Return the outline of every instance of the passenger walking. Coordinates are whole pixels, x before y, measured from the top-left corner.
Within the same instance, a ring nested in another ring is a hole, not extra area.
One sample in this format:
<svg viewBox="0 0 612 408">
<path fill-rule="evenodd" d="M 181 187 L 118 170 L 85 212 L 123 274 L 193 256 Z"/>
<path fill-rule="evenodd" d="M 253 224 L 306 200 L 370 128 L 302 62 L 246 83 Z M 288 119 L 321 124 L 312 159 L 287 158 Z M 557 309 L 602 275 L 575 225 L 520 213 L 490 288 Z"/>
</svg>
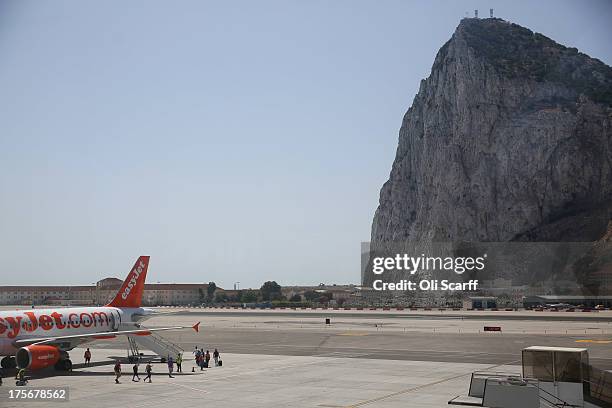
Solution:
<svg viewBox="0 0 612 408">
<path fill-rule="evenodd" d="M 219 364 L 218 365 L 220 355 L 219 352 L 217 348 L 216 347 L 213 353 L 213 358 L 215 362 L 215 363 L 216 368 Z"/>
<path fill-rule="evenodd" d="M 138 363 L 135 363 L 133 367 L 133 374 L 132 381 L 136 382 L 140 381 L 140 378 L 138 374 Z M 136 377 L 136 381 L 135 379 Z"/>
<path fill-rule="evenodd" d="M 177 373 L 182 372 L 182 362 L 183 358 L 182 357 L 182 353 L 178 353 L 176 361 L 177 369 Z"/>
<path fill-rule="evenodd" d="M 207 349 L 205 356 L 205 367 L 208 368 L 209 366 L 209 362 L 211 358 L 211 356 L 208 350 Z"/>
<path fill-rule="evenodd" d="M 121 383 L 119 382 L 119 378 L 121 377 L 121 363 L 117 360 L 115 365 L 114 368 L 114 372 L 116 377 L 115 379 L 115 383 L 117 384 Z"/>
<path fill-rule="evenodd" d="M 174 362 L 172 357 L 170 356 L 169 355 L 167 361 L 169 376 L 170 378 L 174 378 L 172 374 L 174 369 Z"/>
<path fill-rule="evenodd" d="M 4 374 L 3 369 L 0 365 L 0 387 L 2 384 Z"/>
<path fill-rule="evenodd" d="M 200 367 L 201 371 L 204 369 L 204 355 L 203 350 L 198 350 L 196 354 L 196 362 L 199 367 Z"/>
<path fill-rule="evenodd" d="M 150 384 L 151 382 L 152 366 L 150 362 L 148 362 L 145 369 L 147 375 L 146 376 L 143 381 L 144 384 L 148 378 Z"/>
<path fill-rule="evenodd" d="M 85 364 L 85 366 L 89 366 L 90 364 L 91 356 L 91 352 L 89 348 L 87 348 L 84 354 Z"/>
</svg>

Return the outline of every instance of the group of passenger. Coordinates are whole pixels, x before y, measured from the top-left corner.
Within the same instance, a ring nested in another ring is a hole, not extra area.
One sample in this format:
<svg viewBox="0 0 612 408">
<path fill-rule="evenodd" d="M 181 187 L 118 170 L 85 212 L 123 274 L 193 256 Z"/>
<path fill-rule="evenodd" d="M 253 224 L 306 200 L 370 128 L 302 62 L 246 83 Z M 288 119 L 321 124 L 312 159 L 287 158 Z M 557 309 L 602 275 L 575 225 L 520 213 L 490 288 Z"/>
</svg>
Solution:
<svg viewBox="0 0 612 408">
<path fill-rule="evenodd" d="M 200 349 L 196 346 L 193 352 L 196 364 L 202 370 L 210 367 L 210 363 L 211 355 L 209 350 Z M 176 359 L 169 355 L 166 359 L 168 370 L 168 374 L 170 378 L 174 378 L 174 365 L 176 364 L 176 373 L 182 373 L 182 367 L 183 357 L 182 353 L 178 353 Z M 115 379 L 115 384 L 120 384 L 119 379 L 122 374 L 121 362 L 117 360 L 114 367 Z M 150 362 L 147 362 L 145 369 L 146 374 L 147 374 L 143 381 L 151 383 L 152 370 L 152 366 Z M 139 368 L 139 363 L 137 362 L 132 366 L 133 372 L 132 381 L 137 382 L 141 380 L 138 372 Z M 216 347 L 212 355 L 216 367 L 222 366 L 222 361 L 220 358 L 220 353 Z M 86 365 L 88 365 L 91 358 L 91 352 L 87 348 L 86 355 Z"/>
<path fill-rule="evenodd" d="M 199 349 L 196 345 L 193 352 L 195 359 L 196 365 L 202 370 L 210 367 L 210 363 L 211 355 L 208 349 L 205 353 L 203 348 Z M 222 364 L 222 360 L 220 360 L 220 353 L 216 347 L 212 356 L 216 367 L 221 366 Z"/>
<path fill-rule="evenodd" d="M 119 379 L 122 374 L 121 363 L 117 360 L 114 367 L 115 379 L 115 384 L 120 384 Z M 151 383 L 152 367 L 151 362 L 147 362 L 145 369 L 146 375 L 142 383 L 147 382 Z M 133 371 L 132 382 L 140 382 L 140 377 L 138 371 L 139 367 L 139 363 L 137 361 L 133 366 Z"/>
</svg>

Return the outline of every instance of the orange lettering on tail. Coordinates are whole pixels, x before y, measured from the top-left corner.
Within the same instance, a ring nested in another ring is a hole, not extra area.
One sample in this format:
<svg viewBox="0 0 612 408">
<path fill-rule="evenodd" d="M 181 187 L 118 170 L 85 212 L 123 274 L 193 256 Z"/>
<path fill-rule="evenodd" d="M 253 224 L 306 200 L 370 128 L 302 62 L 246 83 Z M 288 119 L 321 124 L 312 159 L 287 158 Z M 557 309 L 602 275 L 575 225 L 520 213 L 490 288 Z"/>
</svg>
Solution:
<svg viewBox="0 0 612 408">
<path fill-rule="evenodd" d="M 111 302 L 106 306 L 115 307 L 135 308 L 141 306 L 142 294 L 144 290 L 144 284 L 148 267 L 149 260 L 150 256 L 140 256 L 123 283 L 119 291 Z"/>
</svg>

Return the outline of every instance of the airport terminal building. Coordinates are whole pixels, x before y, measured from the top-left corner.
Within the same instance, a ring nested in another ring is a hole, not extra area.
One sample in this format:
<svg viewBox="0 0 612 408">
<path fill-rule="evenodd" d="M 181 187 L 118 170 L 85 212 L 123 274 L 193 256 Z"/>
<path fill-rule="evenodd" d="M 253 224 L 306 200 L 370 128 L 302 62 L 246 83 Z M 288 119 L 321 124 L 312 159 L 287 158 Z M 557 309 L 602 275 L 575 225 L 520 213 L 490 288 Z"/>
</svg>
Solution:
<svg viewBox="0 0 612 408">
<path fill-rule="evenodd" d="M 0 305 L 27 305 L 46 304 L 69 305 L 87 305 L 106 304 L 118 291 L 123 281 L 116 278 L 107 278 L 99 281 L 95 284 L 83 286 L 0 286 Z M 142 301 L 144 306 L 165 305 L 179 305 L 200 304 L 203 296 L 207 294 L 208 283 L 146 283 Z M 217 287 L 216 292 L 225 291 L 221 288 Z"/>
</svg>

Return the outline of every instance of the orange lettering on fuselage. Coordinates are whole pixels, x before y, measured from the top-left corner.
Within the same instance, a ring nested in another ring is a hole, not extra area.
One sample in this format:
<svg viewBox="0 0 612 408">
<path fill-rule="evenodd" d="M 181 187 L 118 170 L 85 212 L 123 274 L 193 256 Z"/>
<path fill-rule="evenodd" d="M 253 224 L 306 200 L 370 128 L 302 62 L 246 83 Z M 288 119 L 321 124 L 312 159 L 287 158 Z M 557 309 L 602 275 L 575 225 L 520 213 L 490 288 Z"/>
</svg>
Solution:
<svg viewBox="0 0 612 408">
<path fill-rule="evenodd" d="M 39 322 L 40 326 L 43 330 L 48 330 L 52 329 L 53 325 L 53 320 L 51 316 L 42 314 L 39 318 Z"/>
<path fill-rule="evenodd" d="M 24 313 L 29 319 L 31 324 L 27 324 L 25 321 L 24 323 L 24 329 L 29 332 L 35 331 L 36 330 L 38 326 L 38 322 L 36 316 L 33 312 L 26 312 Z"/>
<path fill-rule="evenodd" d="M 58 329 L 64 329 L 66 326 L 67 325 L 63 323 L 61 319 L 63 315 L 57 312 L 53 312 L 50 316 L 55 320 L 55 324 Z"/>
<path fill-rule="evenodd" d="M 16 316 L 18 317 L 8 317 L 4 318 L 7 323 L 8 323 L 10 331 L 7 333 L 7 337 L 12 339 L 14 338 L 19 334 L 20 330 L 22 317 L 20 316 Z"/>
<path fill-rule="evenodd" d="M 70 326 L 73 328 L 77 328 L 80 327 L 80 323 L 78 319 L 78 315 L 75 313 L 70 313 L 68 316 Z"/>
<path fill-rule="evenodd" d="M 29 333 L 34 332 L 39 328 L 46 331 L 56 328 L 60 330 L 83 327 L 86 328 L 110 325 L 109 315 L 103 311 L 95 311 L 90 313 L 84 312 L 79 314 L 74 312 L 68 314 L 66 322 L 63 319 L 63 315 L 55 310 L 49 314 L 42 314 L 37 316 L 35 312 L 30 311 L 23 312 L 23 316 L 10 316 L 0 317 L 0 335 L 6 334 L 7 338 L 14 339 L 19 335 L 22 329 Z"/>
</svg>

